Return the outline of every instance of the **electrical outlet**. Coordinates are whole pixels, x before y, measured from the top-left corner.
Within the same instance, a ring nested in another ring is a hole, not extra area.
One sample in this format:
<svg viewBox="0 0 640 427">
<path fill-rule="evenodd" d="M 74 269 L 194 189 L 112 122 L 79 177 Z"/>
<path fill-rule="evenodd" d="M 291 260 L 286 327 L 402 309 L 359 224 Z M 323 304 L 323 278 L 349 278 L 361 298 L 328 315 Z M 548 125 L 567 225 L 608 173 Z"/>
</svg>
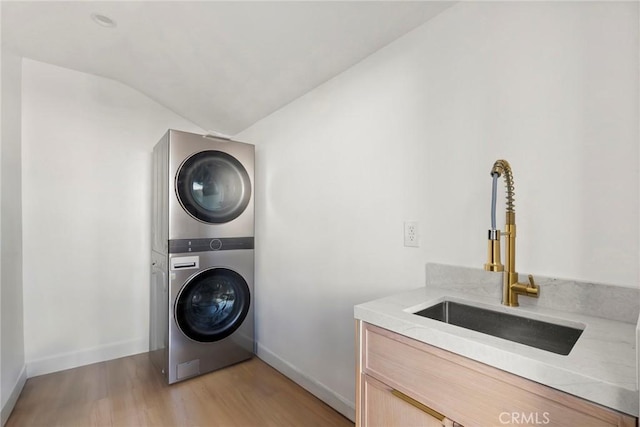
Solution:
<svg viewBox="0 0 640 427">
<path fill-rule="evenodd" d="M 409 247 L 419 247 L 419 235 L 418 222 L 414 221 L 405 221 L 404 224 L 404 246 Z"/>
</svg>

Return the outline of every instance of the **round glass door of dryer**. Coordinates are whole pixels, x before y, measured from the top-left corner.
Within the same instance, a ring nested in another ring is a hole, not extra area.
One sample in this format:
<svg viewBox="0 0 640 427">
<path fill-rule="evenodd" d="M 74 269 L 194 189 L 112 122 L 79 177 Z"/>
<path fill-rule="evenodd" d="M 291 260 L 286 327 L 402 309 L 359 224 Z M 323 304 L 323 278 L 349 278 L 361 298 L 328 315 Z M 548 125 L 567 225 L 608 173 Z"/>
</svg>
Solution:
<svg viewBox="0 0 640 427">
<path fill-rule="evenodd" d="M 223 268 L 212 268 L 198 273 L 185 283 L 176 301 L 175 310 L 175 319 L 180 330 L 189 338 L 198 342 L 212 342 L 221 340 L 232 334 L 242 323 L 246 317 L 251 303 L 250 291 L 246 281 L 237 273 L 231 270 Z"/>
<path fill-rule="evenodd" d="M 251 183 L 249 175 L 244 167 L 235 157 L 221 151 L 209 150 L 197 153 L 186 159 L 179 168 L 176 178 L 176 193 L 183 208 L 193 217 L 206 223 L 217 224 L 225 223 L 233 220 L 242 214 L 247 207 L 251 197 Z"/>
</svg>

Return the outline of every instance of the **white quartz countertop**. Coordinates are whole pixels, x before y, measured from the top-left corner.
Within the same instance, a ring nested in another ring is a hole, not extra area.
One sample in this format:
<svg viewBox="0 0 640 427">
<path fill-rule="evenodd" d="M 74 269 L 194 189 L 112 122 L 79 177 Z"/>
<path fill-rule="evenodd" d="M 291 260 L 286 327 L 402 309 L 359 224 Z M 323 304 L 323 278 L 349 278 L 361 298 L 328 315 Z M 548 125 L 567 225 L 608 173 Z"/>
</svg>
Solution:
<svg viewBox="0 0 640 427">
<path fill-rule="evenodd" d="M 452 288 L 423 287 L 415 290 L 357 305 L 354 309 L 355 318 L 417 340 L 452 352 L 622 412 L 635 416 L 639 414 L 639 401 L 636 371 L 636 324 L 538 307 L 505 307 L 494 297 L 472 294 Z M 567 325 L 582 324 L 586 327 L 569 355 L 564 356 L 412 314 L 445 300 L 444 299 L 532 318 Z"/>
</svg>

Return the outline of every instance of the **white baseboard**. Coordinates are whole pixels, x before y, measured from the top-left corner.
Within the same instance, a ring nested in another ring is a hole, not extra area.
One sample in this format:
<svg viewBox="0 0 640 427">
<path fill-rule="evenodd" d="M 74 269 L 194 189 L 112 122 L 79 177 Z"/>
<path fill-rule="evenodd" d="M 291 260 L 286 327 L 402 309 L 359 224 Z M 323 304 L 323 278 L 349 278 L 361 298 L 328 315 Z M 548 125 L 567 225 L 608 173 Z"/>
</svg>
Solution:
<svg viewBox="0 0 640 427">
<path fill-rule="evenodd" d="M 79 351 L 60 354 L 27 362 L 27 374 L 29 378 L 50 373 L 64 370 L 95 363 L 132 355 L 140 353 L 147 352 L 149 344 L 148 338 L 137 339 L 109 344 Z"/>
<path fill-rule="evenodd" d="M 8 398 L 6 402 L 1 409 L 1 413 L 0 417 L 1 421 L 0 425 L 4 426 L 12 412 L 23 388 L 26 382 L 27 378 L 27 370 L 26 365 L 24 365 Z"/>
<path fill-rule="evenodd" d="M 305 374 L 299 369 L 266 348 L 257 342 L 257 356 L 261 359 L 311 393 L 346 417 L 355 422 L 355 404 L 333 391 L 323 384 Z"/>
</svg>

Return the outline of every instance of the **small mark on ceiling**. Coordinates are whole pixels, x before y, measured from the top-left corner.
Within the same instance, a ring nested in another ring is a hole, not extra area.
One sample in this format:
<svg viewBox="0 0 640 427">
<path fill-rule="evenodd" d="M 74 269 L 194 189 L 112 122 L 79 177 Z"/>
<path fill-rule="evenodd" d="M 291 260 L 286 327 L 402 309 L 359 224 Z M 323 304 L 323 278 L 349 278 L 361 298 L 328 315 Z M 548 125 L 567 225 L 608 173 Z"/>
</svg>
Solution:
<svg viewBox="0 0 640 427">
<path fill-rule="evenodd" d="M 118 25 L 117 24 L 113 19 L 105 15 L 100 14 L 95 12 L 90 15 L 93 21 L 97 23 L 98 25 L 109 28 L 114 28 Z"/>
</svg>

